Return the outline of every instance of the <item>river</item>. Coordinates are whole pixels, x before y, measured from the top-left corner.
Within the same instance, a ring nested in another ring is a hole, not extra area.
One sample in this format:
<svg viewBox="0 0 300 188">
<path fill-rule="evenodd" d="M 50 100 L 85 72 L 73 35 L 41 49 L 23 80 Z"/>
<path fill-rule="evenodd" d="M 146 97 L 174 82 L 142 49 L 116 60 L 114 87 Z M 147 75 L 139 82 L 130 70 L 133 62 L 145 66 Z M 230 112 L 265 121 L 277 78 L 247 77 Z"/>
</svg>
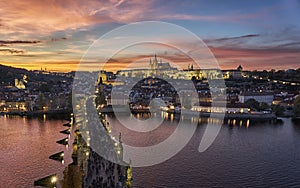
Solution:
<svg viewBox="0 0 300 188">
<path fill-rule="evenodd" d="M 292 123 L 291 119 L 286 118 L 282 119 L 282 123 L 277 124 L 265 123 L 255 123 L 232 121 L 223 125 L 216 139 L 210 148 L 202 153 L 198 153 L 198 148 L 207 123 L 204 117 L 198 125 L 196 132 L 185 148 L 172 158 L 160 164 L 148 167 L 133 168 L 133 185 L 138 188 L 165 187 L 187 187 L 191 188 L 210 187 L 300 187 L 300 125 L 296 125 Z M 133 134 L 124 134 L 123 139 L 125 143 L 129 143 L 129 145 L 142 146 L 157 144 L 168 137 L 176 127 L 177 121 L 167 121 L 156 130 L 152 131 L 149 135 L 143 133 Z M 113 117 L 107 119 L 115 128 L 122 127 L 120 123 Z M 127 129 L 121 128 L 125 133 Z"/>
<path fill-rule="evenodd" d="M 58 174 L 61 179 L 62 175 L 62 172 L 70 161 L 66 160 L 64 164 L 50 159 L 49 156 L 60 151 L 65 151 L 67 157 L 71 155 L 71 147 L 67 147 L 56 143 L 56 141 L 60 140 L 66 137 L 66 135 L 58 132 L 67 129 L 62 125 L 68 121 L 60 120 L 50 120 L 45 117 L 45 119 L 30 119 L 23 117 L 14 116 L 12 117 L 0 116 L 0 141 L 1 145 L 0 150 L 0 164 L 1 168 L 0 173 L 0 188 L 14 187 L 23 188 L 33 187 L 34 181 L 54 173 Z"/>
<path fill-rule="evenodd" d="M 290 118 L 282 118 L 282 124 L 252 123 L 248 126 L 244 123 L 237 122 L 232 125 L 223 125 L 213 145 L 203 153 L 199 153 L 197 149 L 206 126 L 205 120 L 200 123 L 190 142 L 174 157 L 160 164 L 149 167 L 133 168 L 133 185 L 138 188 L 165 187 L 187 187 L 191 188 L 206 187 L 300 187 L 300 125 L 293 124 Z M 28 119 L 24 117 L 15 117 L 11 118 L 0 116 L 0 153 L 0 162 L 1 166 L 0 177 L 0 187 L 32 187 L 35 180 L 54 173 L 61 174 L 69 161 L 64 164 L 48 159 L 50 155 L 60 151 L 71 153 L 70 148 L 54 143 L 67 136 L 58 132 L 67 128 L 62 126 L 67 121 L 44 119 Z M 177 121 L 167 121 L 149 134 L 129 134 L 125 129 L 121 136 L 124 142 L 130 145 L 151 145 L 160 142 L 168 137 L 176 127 Z M 113 116 L 107 118 L 114 131 L 122 125 Z"/>
</svg>

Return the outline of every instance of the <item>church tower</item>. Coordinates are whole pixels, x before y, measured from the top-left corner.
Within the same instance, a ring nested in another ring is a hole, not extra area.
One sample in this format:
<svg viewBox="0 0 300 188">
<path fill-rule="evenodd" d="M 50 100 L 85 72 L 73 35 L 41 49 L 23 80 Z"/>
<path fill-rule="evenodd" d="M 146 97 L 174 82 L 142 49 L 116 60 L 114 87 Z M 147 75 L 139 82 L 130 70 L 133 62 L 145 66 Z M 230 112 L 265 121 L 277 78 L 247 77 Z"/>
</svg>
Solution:
<svg viewBox="0 0 300 188">
<path fill-rule="evenodd" d="M 151 71 L 153 69 L 153 65 L 151 57 L 150 59 L 149 64 Z"/>
</svg>

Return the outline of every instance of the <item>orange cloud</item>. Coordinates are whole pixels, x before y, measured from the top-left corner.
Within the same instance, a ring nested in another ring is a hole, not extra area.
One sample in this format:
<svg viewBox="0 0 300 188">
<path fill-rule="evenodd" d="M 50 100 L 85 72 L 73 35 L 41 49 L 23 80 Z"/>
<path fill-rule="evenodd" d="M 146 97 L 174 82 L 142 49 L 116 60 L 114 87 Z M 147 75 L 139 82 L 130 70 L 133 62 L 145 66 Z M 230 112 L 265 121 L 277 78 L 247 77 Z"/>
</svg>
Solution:
<svg viewBox="0 0 300 188">
<path fill-rule="evenodd" d="M 36 34 L 42 35 L 50 33 L 54 31 L 60 31 L 70 29 L 78 29 L 95 24 L 104 23 L 125 23 L 148 20 L 191 20 L 214 21 L 228 21 L 233 22 L 245 19 L 255 18 L 267 13 L 266 11 L 250 14 L 228 15 L 202 15 L 180 14 L 170 11 L 171 7 L 160 7 L 156 1 L 152 0 L 143 1 L 137 0 L 119 0 L 98 1 L 94 0 L 90 1 L 70 0 L 60 1 L 46 0 L 42 1 L 38 0 L 30 0 L 26 1 L 22 0 L 8 1 L 0 1 L 0 12 L 1 16 L 0 23 L 0 33 L 5 34 L 13 33 Z"/>
<path fill-rule="evenodd" d="M 6 34 L 18 32 L 23 33 L 37 33 L 42 35 L 50 32 L 69 29 L 76 29 L 96 23 L 117 22 L 127 22 L 137 20 L 151 6 L 152 2 L 150 1 L 113 1 L 115 0 L 107 1 L 74 1 L 76 0 L 58 1 L 47 0 L 45 1 L 35 0 L 21 1 L 23 0 L 10 1 L 12 2 L 0 1 L 0 13 L 2 18 L 0 20 L 0 33 Z"/>
</svg>

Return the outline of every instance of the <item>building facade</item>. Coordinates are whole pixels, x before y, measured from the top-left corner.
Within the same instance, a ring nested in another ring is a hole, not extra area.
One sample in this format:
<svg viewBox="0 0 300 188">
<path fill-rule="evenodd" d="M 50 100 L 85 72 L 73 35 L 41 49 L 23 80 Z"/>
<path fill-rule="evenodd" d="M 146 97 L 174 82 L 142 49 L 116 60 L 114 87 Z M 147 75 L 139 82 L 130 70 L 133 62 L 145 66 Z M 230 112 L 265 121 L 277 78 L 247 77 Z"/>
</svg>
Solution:
<svg viewBox="0 0 300 188">
<path fill-rule="evenodd" d="M 244 92 L 239 95 L 239 100 L 241 103 L 245 103 L 246 101 L 250 99 L 254 99 L 260 103 L 268 103 L 266 104 L 271 105 L 274 99 L 274 95 L 273 93 L 261 92 Z"/>
</svg>

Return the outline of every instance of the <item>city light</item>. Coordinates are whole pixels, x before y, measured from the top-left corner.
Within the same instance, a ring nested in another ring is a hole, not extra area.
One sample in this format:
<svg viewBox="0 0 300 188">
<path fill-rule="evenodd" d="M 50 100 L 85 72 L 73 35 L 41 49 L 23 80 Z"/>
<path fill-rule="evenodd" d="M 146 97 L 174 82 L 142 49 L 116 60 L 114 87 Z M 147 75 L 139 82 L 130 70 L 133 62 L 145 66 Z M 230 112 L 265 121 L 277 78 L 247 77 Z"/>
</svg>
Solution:
<svg viewBox="0 0 300 188">
<path fill-rule="evenodd" d="M 158 1 L 102 1 L 86 1 L 59 2 L 13 1 L 1 3 L 0 34 L 0 90 L 1 166 L 2 174 L 0 187 L 111 187 L 132 188 L 134 179 L 136 187 L 233 187 L 270 187 L 291 186 L 300 187 L 299 159 L 300 151 L 297 146 L 300 142 L 300 75 L 299 60 L 300 28 L 299 15 L 300 1 L 244 1 L 240 3 L 233 2 L 195 1 L 176 1 L 169 3 Z M 136 178 L 132 176 L 132 167 L 135 171 Z M 170 31 L 167 26 L 175 25 Z"/>
<path fill-rule="evenodd" d="M 57 177 L 55 176 L 51 178 L 51 183 L 54 184 L 57 182 Z"/>
</svg>

